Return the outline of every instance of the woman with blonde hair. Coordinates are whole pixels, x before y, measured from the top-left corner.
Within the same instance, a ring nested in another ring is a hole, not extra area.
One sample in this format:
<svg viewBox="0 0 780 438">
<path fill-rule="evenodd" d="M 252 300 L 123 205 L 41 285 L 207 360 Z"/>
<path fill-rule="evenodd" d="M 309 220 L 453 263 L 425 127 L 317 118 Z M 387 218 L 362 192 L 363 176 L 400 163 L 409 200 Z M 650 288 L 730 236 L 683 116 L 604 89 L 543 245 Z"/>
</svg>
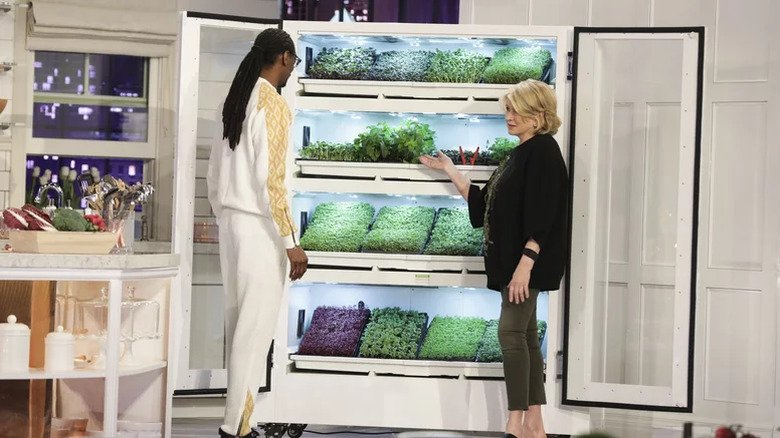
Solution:
<svg viewBox="0 0 780 438">
<path fill-rule="evenodd" d="M 544 364 L 537 333 L 536 305 L 539 292 L 559 289 L 566 261 L 568 208 L 568 173 L 559 147 L 553 136 L 560 126 L 555 96 L 550 86 L 540 81 L 527 80 L 511 87 L 502 100 L 505 108 L 505 119 L 509 134 L 517 136 L 521 142 L 493 174 L 485 187 L 480 189 L 457 170 L 450 159 L 440 151 L 436 157 L 426 155 L 420 158 L 423 165 L 446 172 L 468 204 L 472 226 L 483 227 L 485 240 L 485 263 L 489 288 L 503 293 L 498 333 L 502 351 L 509 415 L 504 438 L 546 438 L 540 405 L 546 404 L 544 384 Z"/>
</svg>

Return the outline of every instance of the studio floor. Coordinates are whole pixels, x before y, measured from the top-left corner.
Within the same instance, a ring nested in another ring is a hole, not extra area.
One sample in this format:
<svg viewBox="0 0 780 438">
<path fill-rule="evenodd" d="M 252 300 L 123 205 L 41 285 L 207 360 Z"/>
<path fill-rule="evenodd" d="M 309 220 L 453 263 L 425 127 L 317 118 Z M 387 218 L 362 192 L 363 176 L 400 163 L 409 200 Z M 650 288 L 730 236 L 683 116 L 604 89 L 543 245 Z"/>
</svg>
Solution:
<svg viewBox="0 0 780 438">
<path fill-rule="evenodd" d="M 501 434 L 474 434 L 447 432 L 425 431 L 391 431 L 384 429 L 327 426 L 313 425 L 305 430 L 302 437 L 307 438 L 329 436 L 344 438 L 366 438 L 421 437 L 497 437 Z M 172 427 L 172 438 L 217 438 L 217 431 L 221 423 L 219 419 L 174 419 Z"/>
</svg>

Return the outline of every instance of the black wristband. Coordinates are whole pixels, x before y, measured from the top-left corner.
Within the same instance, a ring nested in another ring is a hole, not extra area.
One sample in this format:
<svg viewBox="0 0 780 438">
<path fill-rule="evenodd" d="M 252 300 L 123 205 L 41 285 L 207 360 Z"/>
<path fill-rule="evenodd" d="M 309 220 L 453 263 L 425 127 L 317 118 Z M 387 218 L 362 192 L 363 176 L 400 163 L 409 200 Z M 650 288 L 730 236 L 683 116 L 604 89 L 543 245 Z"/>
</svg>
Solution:
<svg viewBox="0 0 780 438">
<path fill-rule="evenodd" d="M 527 247 L 523 249 L 523 254 L 535 262 L 537 261 L 539 254 L 535 251 Z"/>
</svg>

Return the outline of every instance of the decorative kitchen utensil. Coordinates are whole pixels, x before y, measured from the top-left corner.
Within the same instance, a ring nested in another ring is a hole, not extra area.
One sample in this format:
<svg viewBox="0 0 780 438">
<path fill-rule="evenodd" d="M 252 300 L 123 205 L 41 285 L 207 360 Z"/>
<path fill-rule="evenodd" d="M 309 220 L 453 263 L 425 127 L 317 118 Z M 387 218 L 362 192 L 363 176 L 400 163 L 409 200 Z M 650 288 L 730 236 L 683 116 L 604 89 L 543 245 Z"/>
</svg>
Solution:
<svg viewBox="0 0 780 438">
<path fill-rule="evenodd" d="M 48 372 L 55 372 L 72 371 L 74 368 L 75 344 L 75 338 L 71 333 L 65 332 L 63 326 L 58 326 L 56 331 L 48 334 L 45 340 L 45 362 L 44 369 Z"/>
<path fill-rule="evenodd" d="M 21 373 L 29 371 L 30 341 L 30 329 L 25 324 L 17 323 L 17 319 L 15 315 L 10 315 L 7 319 L 7 323 L 0 323 L 0 373 Z"/>
<path fill-rule="evenodd" d="M 130 308 L 131 332 L 129 336 L 123 336 L 122 340 L 125 344 L 124 352 L 121 360 L 121 364 L 130 366 L 137 364 L 133 354 L 133 343 L 140 340 L 156 339 L 160 337 L 159 327 L 160 305 L 156 300 L 148 300 L 135 297 L 135 287 L 128 286 L 126 295 L 123 299 L 123 309 L 126 307 Z"/>
<path fill-rule="evenodd" d="M 75 335 L 79 339 L 97 341 L 100 345 L 100 352 L 93 360 L 91 366 L 93 368 L 101 369 L 105 367 L 105 346 L 107 333 L 108 319 L 108 288 L 104 286 L 101 290 L 101 296 L 96 298 L 79 301 L 77 304 L 76 325 Z M 132 323 L 131 316 L 132 306 L 122 303 L 120 322 L 120 338 L 125 338 L 132 335 Z"/>
</svg>

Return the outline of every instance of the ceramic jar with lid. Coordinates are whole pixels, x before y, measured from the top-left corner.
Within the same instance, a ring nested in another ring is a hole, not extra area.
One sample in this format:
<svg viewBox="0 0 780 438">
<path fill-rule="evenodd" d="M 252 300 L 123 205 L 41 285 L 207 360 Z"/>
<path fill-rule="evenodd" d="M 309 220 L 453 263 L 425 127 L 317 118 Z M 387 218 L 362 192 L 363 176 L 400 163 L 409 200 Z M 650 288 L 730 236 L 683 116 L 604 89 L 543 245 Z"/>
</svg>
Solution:
<svg viewBox="0 0 780 438">
<path fill-rule="evenodd" d="M 50 372 L 55 372 L 72 371 L 74 368 L 75 344 L 75 338 L 71 333 L 65 332 L 63 326 L 58 326 L 56 331 L 48 334 L 45 340 L 45 371 Z"/>
<path fill-rule="evenodd" d="M 17 318 L 13 315 L 9 315 L 6 323 L 0 323 L 0 373 L 21 373 L 29 371 L 30 341 L 30 329 L 25 324 L 17 323 Z"/>
</svg>

